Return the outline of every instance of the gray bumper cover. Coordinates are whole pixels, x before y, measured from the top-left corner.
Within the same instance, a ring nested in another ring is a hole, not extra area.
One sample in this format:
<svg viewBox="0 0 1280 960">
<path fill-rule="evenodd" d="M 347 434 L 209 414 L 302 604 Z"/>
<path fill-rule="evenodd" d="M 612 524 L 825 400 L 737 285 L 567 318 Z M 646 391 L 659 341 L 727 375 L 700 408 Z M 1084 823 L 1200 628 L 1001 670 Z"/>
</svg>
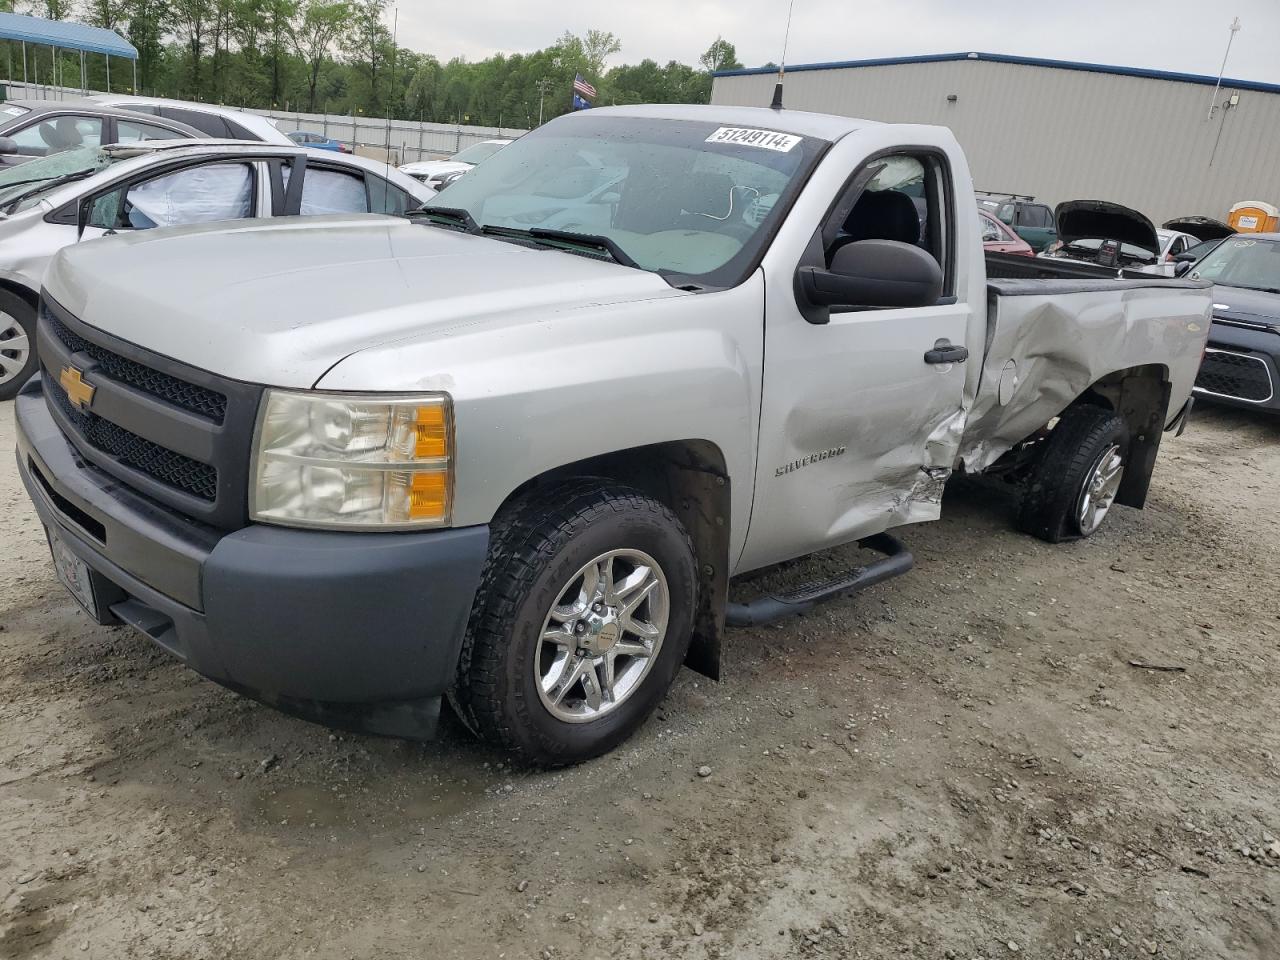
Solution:
<svg viewBox="0 0 1280 960">
<path fill-rule="evenodd" d="M 441 698 L 452 681 L 488 544 L 487 526 L 409 534 L 306 531 L 254 525 L 226 535 L 190 521 L 135 494 L 81 459 L 60 433 L 46 407 L 37 378 L 15 399 L 20 474 L 41 519 L 108 584 L 110 612 L 210 679 L 298 715 L 336 726 L 401 736 L 424 737 L 433 734 Z"/>
</svg>

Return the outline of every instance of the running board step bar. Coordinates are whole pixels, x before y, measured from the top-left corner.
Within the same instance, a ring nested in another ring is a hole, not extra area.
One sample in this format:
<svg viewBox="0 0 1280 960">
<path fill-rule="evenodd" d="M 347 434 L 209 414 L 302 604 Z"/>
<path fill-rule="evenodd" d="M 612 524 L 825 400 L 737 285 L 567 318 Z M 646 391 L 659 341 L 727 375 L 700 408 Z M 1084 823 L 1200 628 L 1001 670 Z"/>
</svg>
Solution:
<svg viewBox="0 0 1280 960">
<path fill-rule="evenodd" d="M 830 579 L 806 583 L 785 592 L 763 596 L 746 604 L 728 603 L 726 614 L 726 625 L 732 627 L 751 627 L 769 624 L 790 616 L 808 612 L 821 603 L 849 593 L 858 591 L 909 572 L 913 568 L 914 558 L 903 542 L 886 532 L 859 541 L 858 546 L 883 554 L 883 558 L 863 567 L 857 567 Z"/>
</svg>

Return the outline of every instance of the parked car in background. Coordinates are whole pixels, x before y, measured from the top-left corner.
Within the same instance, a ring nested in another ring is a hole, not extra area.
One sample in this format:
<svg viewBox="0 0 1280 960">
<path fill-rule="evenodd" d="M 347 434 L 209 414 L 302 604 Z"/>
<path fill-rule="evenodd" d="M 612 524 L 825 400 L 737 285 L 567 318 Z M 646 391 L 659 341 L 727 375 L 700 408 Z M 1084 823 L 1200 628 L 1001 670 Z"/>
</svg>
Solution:
<svg viewBox="0 0 1280 960">
<path fill-rule="evenodd" d="M 88 98 L 92 102 L 121 109 L 179 121 L 203 132 L 205 136 L 217 139 L 245 140 L 281 144 L 293 144 L 292 140 L 277 128 L 275 120 L 264 116 L 211 104 L 115 94 L 104 94 Z"/>
<path fill-rule="evenodd" d="M 990 214 L 980 209 L 979 214 L 981 232 L 985 252 L 991 252 L 1034 257 L 1035 253 L 1028 243 Z"/>
<path fill-rule="evenodd" d="M 432 189 L 375 161 L 351 156 L 319 157 L 306 148 L 249 143 L 158 141 L 120 146 L 84 147 L 37 160 L 0 174 L 0 362 L 0 399 L 10 399 L 35 370 L 34 331 L 38 296 L 48 262 L 63 247 L 97 237 L 159 227 L 256 217 L 350 213 L 405 213 L 435 195 Z"/>
<path fill-rule="evenodd" d="M 0 105 L 0 169 L 22 164 L 32 159 L 80 147 L 161 139 L 203 138 L 207 135 L 198 129 L 176 120 L 141 116 L 135 112 L 119 110 L 88 101 L 9 100 Z"/>
<path fill-rule="evenodd" d="M 291 132 L 287 135 L 294 143 L 311 148 L 343 153 L 352 153 L 351 149 L 342 142 L 317 132 L 300 130 Z"/>
<path fill-rule="evenodd" d="M 1046 204 L 1035 201 L 1034 197 L 992 194 L 979 196 L 979 205 L 982 210 L 993 215 L 1000 221 L 1008 226 L 1031 246 L 1034 252 L 1038 253 L 1044 250 L 1058 238 L 1058 230 L 1054 213 Z"/>
<path fill-rule="evenodd" d="M 1215 304 L 1208 345 L 1194 389 L 1198 395 L 1223 403 L 1280 414 L 1280 296 L 1280 234 L 1241 234 L 1220 240 L 1192 266 L 1191 278 L 1213 281 Z"/>
<path fill-rule="evenodd" d="M 400 167 L 402 172 L 417 179 L 438 190 L 461 177 L 480 163 L 488 159 L 513 141 L 509 139 L 490 139 L 473 144 L 444 160 L 424 161 L 407 164 Z"/>
<path fill-rule="evenodd" d="M 1187 216 L 1171 219 L 1162 225 L 1164 229 L 1191 235 L 1199 242 L 1204 242 L 1220 240 L 1235 234 L 1236 230 L 1227 224 L 1209 217 L 1199 216 Z"/>
<path fill-rule="evenodd" d="M 1105 267 L 1133 273 L 1174 275 L 1175 270 L 1171 264 L 1167 271 L 1159 268 L 1162 241 L 1150 220 L 1136 210 L 1109 201 L 1095 200 L 1076 200 L 1059 204 L 1054 213 L 1059 239 L 1039 256 Z"/>
</svg>

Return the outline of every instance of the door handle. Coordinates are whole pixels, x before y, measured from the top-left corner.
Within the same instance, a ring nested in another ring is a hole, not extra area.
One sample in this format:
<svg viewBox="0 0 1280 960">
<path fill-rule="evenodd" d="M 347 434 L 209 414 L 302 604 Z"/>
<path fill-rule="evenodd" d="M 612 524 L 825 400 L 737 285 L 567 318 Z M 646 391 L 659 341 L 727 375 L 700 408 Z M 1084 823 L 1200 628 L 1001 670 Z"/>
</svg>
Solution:
<svg viewBox="0 0 1280 960">
<path fill-rule="evenodd" d="M 965 346 L 952 344 L 946 340 L 939 340 L 933 349 L 926 352 L 924 356 L 924 363 L 933 365 L 965 362 L 969 356 L 969 351 Z"/>
</svg>

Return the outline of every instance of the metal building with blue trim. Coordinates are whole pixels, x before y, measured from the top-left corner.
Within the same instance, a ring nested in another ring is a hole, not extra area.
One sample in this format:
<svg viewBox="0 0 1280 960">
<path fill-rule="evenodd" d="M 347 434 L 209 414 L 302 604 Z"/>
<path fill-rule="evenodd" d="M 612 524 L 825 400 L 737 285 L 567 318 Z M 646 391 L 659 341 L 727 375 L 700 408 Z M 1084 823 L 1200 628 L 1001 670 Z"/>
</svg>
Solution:
<svg viewBox="0 0 1280 960">
<path fill-rule="evenodd" d="M 1280 201 L 1280 85 L 1225 79 L 1215 97 L 1216 77 L 1153 70 L 975 52 L 787 66 L 785 107 L 886 121 L 940 124 L 951 128 L 967 152 L 978 189 L 1033 195 L 1052 204 L 1081 197 L 1112 200 L 1136 208 L 1158 222 L 1180 215 L 1201 214 L 1224 220 L 1232 204 L 1242 200 Z M 713 104 L 768 106 L 777 76 L 775 67 L 720 72 L 714 77 Z"/>
</svg>

